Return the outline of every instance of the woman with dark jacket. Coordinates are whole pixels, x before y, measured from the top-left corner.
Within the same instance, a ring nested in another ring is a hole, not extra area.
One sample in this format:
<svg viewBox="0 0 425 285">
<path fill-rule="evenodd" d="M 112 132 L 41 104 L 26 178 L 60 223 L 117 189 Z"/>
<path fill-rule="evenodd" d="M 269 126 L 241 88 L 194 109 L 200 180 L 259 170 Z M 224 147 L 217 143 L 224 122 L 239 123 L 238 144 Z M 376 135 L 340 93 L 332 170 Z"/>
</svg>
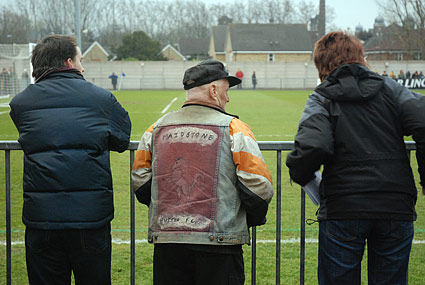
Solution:
<svg viewBox="0 0 425 285">
<path fill-rule="evenodd" d="M 390 78 L 381 76 L 369 70 L 364 59 L 363 48 L 358 39 L 342 32 L 331 32 L 324 36 L 314 46 L 314 61 L 322 82 L 308 98 L 295 140 L 295 149 L 288 155 L 287 160 L 291 178 L 303 186 L 315 177 L 315 172 L 323 165 L 323 178 L 320 184 L 320 207 L 318 212 L 319 228 L 319 255 L 318 272 L 319 284 L 360 284 L 361 262 L 366 243 L 368 251 L 368 284 L 407 284 L 408 263 L 413 236 L 413 222 L 416 218 L 415 205 L 417 197 L 417 191 L 403 137 L 412 135 L 417 147 L 417 158 L 422 188 L 425 184 L 425 97 L 411 92 Z"/>
</svg>

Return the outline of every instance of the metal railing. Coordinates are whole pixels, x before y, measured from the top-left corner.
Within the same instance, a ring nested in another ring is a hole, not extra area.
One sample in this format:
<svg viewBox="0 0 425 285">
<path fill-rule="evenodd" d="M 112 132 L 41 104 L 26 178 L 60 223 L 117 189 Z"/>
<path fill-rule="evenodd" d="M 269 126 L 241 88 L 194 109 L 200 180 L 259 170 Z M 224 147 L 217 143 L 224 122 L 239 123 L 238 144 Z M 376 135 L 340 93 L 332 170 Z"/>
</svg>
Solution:
<svg viewBox="0 0 425 285">
<path fill-rule="evenodd" d="M 294 143 L 291 141 L 258 141 L 261 150 L 266 151 L 276 151 L 277 156 L 276 183 L 276 195 L 274 199 L 276 200 L 276 284 L 280 284 L 281 278 L 280 274 L 281 260 L 281 214 L 282 160 L 282 151 L 288 151 L 293 149 Z M 12 283 L 11 264 L 11 201 L 10 197 L 11 183 L 10 150 L 21 150 L 19 143 L 15 141 L 0 141 L 0 151 L 5 150 L 5 163 L 6 177 L 5 181 L 6 187 L 6 264 L 7 270 L 6 277 L 8 285 Z M 135 200 L 131 180 L 129 193 L 130 197 L 130 250 L 131 254 L 130 263 L 131 268 L 130 273 L 131 285 L 135 284 Z M 301 190 L 301 215 L 300 254 L 300 284 L 304 284 L 305 262 L 305 192 Z M 251 276 L 251 284 L 256 284 L 256 228 L 252 227 L 252 234 Z M 134 154 L 137 149 L 138 142 L 132 141 L 127 149 L 130 151 L 130 175 L 134 159 Z M 415 142 L 408 141 L 405 146 L 409 156 L 411 152 L 416 149 Z"/>
</svg>

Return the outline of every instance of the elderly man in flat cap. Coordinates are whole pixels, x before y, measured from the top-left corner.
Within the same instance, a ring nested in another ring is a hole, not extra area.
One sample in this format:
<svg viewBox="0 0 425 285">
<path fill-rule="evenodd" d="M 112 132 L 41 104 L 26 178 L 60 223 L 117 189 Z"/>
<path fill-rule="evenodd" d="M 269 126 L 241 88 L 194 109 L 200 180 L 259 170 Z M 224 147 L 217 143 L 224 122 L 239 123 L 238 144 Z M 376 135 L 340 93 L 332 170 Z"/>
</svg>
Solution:
<svg viewBox="0 0 425 285">
<path fill-rule="evenodd" d="M 265 224 L 269 201 L 273 197 L 272 178 L 249 126 L 238 119 L 238 117 L 225 112 L 225 105 L 229 102 L 228 89 L 240 83 L 239 79 L 228 74 L 221 62 L 214 60 L 207 60 L 185 71 L 183 81 L 184 89 L 187 90 L 187 99 L 181 109 L 164 115 L 145 132 L 140 141 L 132 171 L 133 185 L 137 198 L 140 202 L 149 206 L 149 224 L 148 241 L 154 244 L 154 284 L 243 284 L 245 280 L 242 245 L 250 243 L 249 227 Z"/>
</svg>

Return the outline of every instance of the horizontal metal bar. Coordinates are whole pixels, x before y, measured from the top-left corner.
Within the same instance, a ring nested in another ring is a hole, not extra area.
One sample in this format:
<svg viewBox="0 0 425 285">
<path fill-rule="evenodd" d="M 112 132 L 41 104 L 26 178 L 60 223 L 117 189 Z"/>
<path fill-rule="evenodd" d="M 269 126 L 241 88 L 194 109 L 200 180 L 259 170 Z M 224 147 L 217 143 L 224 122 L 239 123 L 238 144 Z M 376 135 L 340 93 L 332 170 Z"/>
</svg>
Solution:
<svg viewBox="0 0 425 285">
<path fill-rule="evenodd" d="M 21 148 L 20 144 L 16 141 L 0 141 L 0 150 L 21 150 Z"/>
<path fill-rule="evenodd" d="M 257 142 L 261 150 L 274 150 L 272 151 L 279 150 L 293 150 L 294 148 L 294 142 L 292 141 L 259 141 Z"/>
<path fill-rule="evenodd" d="M 129 143 L 128 150 L 137 150 L 139 143 L 139 141 L 132 141 Z"/>
<path fill-rule="evenodd" d="M 289 151 L 294 149 L 294 141 L 257 141 L 258 144 L 261 150 L 265 150 L 265 151 L 269 150 L 274 151 L 276 150 Z M 0 141 L 0 150 L 21 150 L 20 144 L 16 141 Z M 416 145 L 414 141 L 405 141 L 407 151 L 408 150 L 416 150 Z M 130 150 L 137 150 L 139 141 L 131 141 L 127 149 Z"/>
<path fill-rule="evenodd" d="M 416 143 L 413 141 L 405 141 L 406 149 L 409 150 L 416 150 Z"/>
<path fill-rule="evenodd" d="M 290 141 L 259 141 L 258 144 L 261 150 L 292 150 L 293 148 L 294 142 Z M 137 141 L 131 141 L 128 147 L 129 150 L 137 150 L 137 149 L 139 142 Z"/>
</svg>

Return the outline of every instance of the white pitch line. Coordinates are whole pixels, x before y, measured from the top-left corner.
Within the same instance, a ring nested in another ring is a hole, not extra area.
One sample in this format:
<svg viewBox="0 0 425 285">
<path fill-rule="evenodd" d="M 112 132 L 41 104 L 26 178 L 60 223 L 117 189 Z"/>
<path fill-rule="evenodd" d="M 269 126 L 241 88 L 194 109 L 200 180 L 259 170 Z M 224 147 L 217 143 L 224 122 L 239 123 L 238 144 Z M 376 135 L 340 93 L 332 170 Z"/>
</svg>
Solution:
<svg viewBox="0 0 425 285">
<path fill-rule="evenodd" d="M 5 114 L 10 112 L 8 111 L 2 111 L 4 112 L 0 112 L 0 115 Z"/>
<path fill-rule="evenodd" d="M 300 243 L 300 239 L 298 238 L 290 238 L 292 239 L 281 240 L 281 244 L 293 244 Z M 114 239 L 112 239 L 112 243 L 117 244 L 130 244 L 130 240 Z M 257 240 L 257 244 L 268 244 L 272 243 L 273 244 L 277 242 L 274 240 Z M 147 239 L 136 239 L 135 242 L 137 244 L 146 244 L 148 243 Z M 316 239 L 307 238 L 305 241 L 307 243 L 318 243 L 318 240 Z M 11 245 L 24 245 L 24 241 L 12 241 Z M 413 240 L 413 244 L 425 244 L 425 240 Z M 0 245 L 5 246 L 6 246 L 6 241 L 0 241 Z"/>
<path fill-rule="evenodd" d="M 164 114 L 178 98 L 176 97 L 172 100 L 171 101 L 162 111 L 161 114 Z"/>
</svg>

